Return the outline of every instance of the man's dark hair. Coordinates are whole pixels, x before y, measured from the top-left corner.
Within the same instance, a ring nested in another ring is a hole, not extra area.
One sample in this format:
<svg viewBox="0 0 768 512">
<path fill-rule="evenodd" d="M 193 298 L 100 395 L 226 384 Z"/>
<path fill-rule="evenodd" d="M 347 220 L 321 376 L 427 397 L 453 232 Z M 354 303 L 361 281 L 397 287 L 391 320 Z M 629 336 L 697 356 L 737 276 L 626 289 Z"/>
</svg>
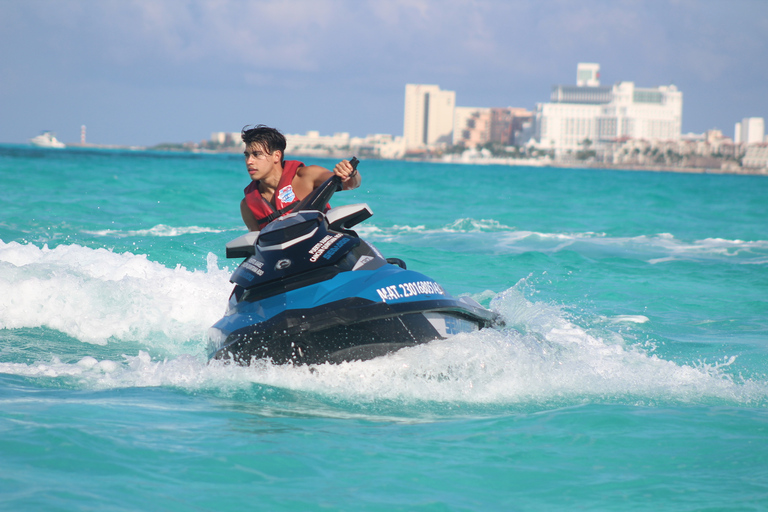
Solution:
<svg viewBox="0 0 768 512">
<path fill-rule="evenodd" d="M 277 150 L 281 150 L 281 164 L 285 156 L 286 140 L 280 131 L 262 124 L 259 124 L 252 128 L 247 125 L 241 130 L 241 137 L 246 147 L 254 143 L 263 145 L 270 154 Z"/>
</svg>

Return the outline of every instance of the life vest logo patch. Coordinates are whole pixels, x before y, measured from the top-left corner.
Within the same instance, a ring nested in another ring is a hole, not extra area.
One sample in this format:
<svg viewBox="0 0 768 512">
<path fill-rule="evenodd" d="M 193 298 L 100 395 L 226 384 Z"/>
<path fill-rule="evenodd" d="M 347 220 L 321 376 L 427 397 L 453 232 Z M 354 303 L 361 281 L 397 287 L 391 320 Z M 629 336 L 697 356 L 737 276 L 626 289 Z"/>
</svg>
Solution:
<svg viewBox="0 0 768 512">
<path fill-rule="evenodd" d="M 294 201 L 296 197 L 294 191 L 293 193 L 292 185 L 288 185 L 278 191 L 278 198 L 281 202 L 286 203 L 290 203 Z"/>
</svg>

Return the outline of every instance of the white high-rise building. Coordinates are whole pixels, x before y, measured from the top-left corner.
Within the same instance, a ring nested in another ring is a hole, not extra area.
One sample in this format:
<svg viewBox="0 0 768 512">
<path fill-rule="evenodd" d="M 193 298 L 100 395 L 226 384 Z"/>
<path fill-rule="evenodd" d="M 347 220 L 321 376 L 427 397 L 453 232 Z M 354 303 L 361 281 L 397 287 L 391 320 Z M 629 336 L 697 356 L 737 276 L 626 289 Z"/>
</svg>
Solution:
<svg viewBox="0 0 768 512">
<path fill-rule="evenodd" d="M 762 143 L 764 140 L 764 131 L 765 133 L 764 120 L 762 117 L 753 117 L 742 120 L 742 136 L 746 144 L 751 144 Z"/>
<path fill-rule="evenodd" d="M 553 87 L 550 103 L 537 104 L 535 116 L 535 139 L 540 147 L 553 150 L 559 155 L 588 148 L 597 149 L 604 143 L 626 138 L 653 140 L 679 140 L 681 135 L 682 115 L 682 93 L 673 85 L 650 88 L 637 88 L 633 82 L 620 82 L 613 86 L 599 86 L 599 65 L 581 63 L 577 69 L 577 86 L 561 85 Z"/>
<path fill-rule="evenodd" d="M 452 144 L 455 101 L 455 91 L 443 91 L 436 85 L 406 84 L 405 96 L 404 135 L 406 149 L 426 148 L 443 144 Z"/>
<path fill-rule="evenodd" d="M 765 135 L 764 118 L 753 117 L 751 118 L 744 118 L 740 123 L 736 123 L 735 128 L 735 133 L 734 142 L 738 144 L 741 143 L 749 145 L 749 144 L 762 143 Z"/>
</svg>

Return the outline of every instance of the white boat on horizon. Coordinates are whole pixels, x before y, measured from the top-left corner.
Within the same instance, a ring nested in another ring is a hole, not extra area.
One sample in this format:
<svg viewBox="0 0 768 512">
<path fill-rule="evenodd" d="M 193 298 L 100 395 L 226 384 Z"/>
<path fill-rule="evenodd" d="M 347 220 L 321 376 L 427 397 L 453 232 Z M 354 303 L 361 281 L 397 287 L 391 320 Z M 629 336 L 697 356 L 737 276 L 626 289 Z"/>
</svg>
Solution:
<svg viewBox="0 0 768 512">
<path fill-rule="evenodd" d="M 55 136 L 53 132 L 49 131 L 45 131 L 34 138 L 30 139 L 30 143 L 35 146 L 39 147 L 54 148 L 64 148 L 67 146 L 58 140 Z"/>
</svg>

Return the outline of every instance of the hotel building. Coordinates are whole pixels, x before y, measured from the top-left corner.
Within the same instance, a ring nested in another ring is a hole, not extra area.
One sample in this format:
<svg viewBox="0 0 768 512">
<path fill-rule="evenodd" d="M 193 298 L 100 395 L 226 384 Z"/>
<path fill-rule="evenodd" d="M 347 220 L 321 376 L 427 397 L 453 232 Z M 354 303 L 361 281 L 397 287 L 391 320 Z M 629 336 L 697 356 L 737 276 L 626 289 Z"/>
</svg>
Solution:
<svg viewBox="0 0 768 512">
<path fill-rule="evenodd" d="M 520 145 L 526 142 L 525 137 L 521 137 L 529 126 L 532 119 L 532 113 L 524 108 L 506 107 L 483 108 L 467 107 L 455 107 L 453 144 L 471 148 L 488 143 L 496 143 L 506 146 Z"/>
<path fill-rule="evenodd" d="M 735 133 L 734 142 L 737 144 L 745 144 L 747 145 L 760 143 L 764 142 L 765 129 L 764 126 L 764 118 L 753 117 L 751 118 L 744 118 L 740 123 L 736 123 L 735 128 Z"/>
<path fill-rule="evenodd" d="M 455 91 L 443 91 L 436 85 L 407 84 L 405 91 L 404 137 L 406 150 L 425 149 L 429 147 L 452 143 L 455 101 Z"/>
<path fill-rule="evenodd" d="M 675 141 L 681 138 L 682 110 L 682 93 L 673 85 L 650 88 L 639 88 L 632 82 L 620 82 L 612 86 L 601 86 L 599 79 L 599 65 L 594 63 L 580 63 L 577 68 L 577 85 L 558 85 L 553 87 L 549 103 L 537 104 L 535 112 L 534 137 L 538 147 L 555 151 L 557 158 L 586 148 L 599 149 L 605 144 L 624 139 L 638 139 Z"/>
</svg>

